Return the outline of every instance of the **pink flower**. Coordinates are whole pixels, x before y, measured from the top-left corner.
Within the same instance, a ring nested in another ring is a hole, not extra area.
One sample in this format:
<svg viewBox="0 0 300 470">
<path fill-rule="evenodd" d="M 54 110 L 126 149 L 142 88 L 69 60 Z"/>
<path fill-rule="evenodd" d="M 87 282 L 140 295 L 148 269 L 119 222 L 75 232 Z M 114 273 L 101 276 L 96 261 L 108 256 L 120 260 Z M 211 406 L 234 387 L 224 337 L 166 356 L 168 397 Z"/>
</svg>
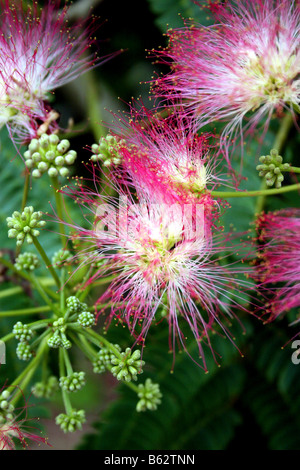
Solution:
<svg viewBox="0 0 300 470">
<path fill-rule="evenodd" d="M 66 16 L 67 12 L 67 6 L 60 10 L 60 0 L 49 1 L 40 9 L 35 2 L 26 10 L 22 2 L 12 3 L 8 0 L 0 0 L 1 13 L 0 20 L 1 27 L 0 44 L 0 127 L 6 125 L 22 139 L 36 136 L 38 128 L 44 121 L 49 121 L 50 130 L 56 127 L 49 117 L 50 109 L 46 102 L 53 90 L 71 81 L 85 71 L 99 63 L 99 59 L 85 54 L 93 41 L 89 36 L 94 27 L 93 22 L 82 31 L 80 23 L 68 27 Z"/>
<path fill-rule="evenodd" d="M 33 418 L 28 418 L 27 413 L 27 404 L 23 407 L 16 409 L 11 405 L 9 401 L 11 393 L 3 388 L 0 391 L 1 412 L 0 410 L 0 450 L 15 450 L 17 444 L 21 445 L 24 448 L 28 448 L 29 442 L 30 441 L 37 443 L 42 443 L 47 444 L 47 439 L 35 433 L 35 429 L 29 425 L 30 421 L 33 421 Z"/>
<path fill-rule="evenodd" d="M 227 321 L 233 318 L 238 308 L 245 310 L 244 292 L 249 286 L 247 281 L 235 278 L 238 273 L 243 274 L 247 271 L 232 265 L 226 265 L 226 256 L 242 247 L 231 246 L 229 235 L 206 236 L 212 225 L 207 221 L 201 204 L 165 203 L 152 202 L 147 193 L 138 205 L 127 189 L 122 190 L 116 186 L 119 193 L 119 199 L 105 198 L 96 192 L 82 186 L 77 189 L 69 188 L 69 193 L 95 217 L 94 227 L 86 230 L 74 225 L 76 240 L 81 239 L 87 247 L 77 255 L 82 262 L 99 266 L 86 284 L 93 284 L 97 279 L 109 276 L 114 277 L 106 291 L 97 301 L 98 310 L 104 312 L 108 305 L 111 309 L 110 320 L 116 317 L 126 321 L 137 342 L 143 342 L 151 323 L 164 318 L 168 320 L 170 335 L 170 347 L 174 352 L 176 341 L 185 348 L 185 339 L 180 327 L 181 319 L 185 320 L 197 342 L 204 369 L 206 369 L 203 347 L 203 343 L 210 347 L 209 331 L 219 325 L 221 332 L 232 340 L 231 334 L 226 325 Z"/>
<path fill-rule="evenodd" d="M 220 6 L 216 12 L 218 24 L 206 27 L 194 23 L 182 29 L 169 31 L 169 47 L 158 54 L 163 62 L 171 62 L 172 70 L 170 74 L 157 79 L 155 91 L 159 91 L 162 96 L 182 99 L 187 111 L 195 117 L 200 126 L 219 120 L 228 122 L 223 133 L 224 143 L 227 136 L 227 148 L 232 138 L 242 132 L 242 128 L 252 130 L 265 118 L 265 131 L 274 110 L 286 109 L 294 113 L 294 109 L 299 113 L 300 67 L 299 36 L 299 24 L 300 14 L 298 2 L 293 0 L 229 0 L 224 7 Z M 248 122 L 243 126 L 244 117 Z"/>
<path fill-rule="evenodd" d="M 219 142 L 212 133 L 197 134 L 194 123 L 184 117 L 184 113 L 179 110 L 163 119 L 160 114 L 166 111 L 152 112 L 143 106 L 139 108 L 132 108 L 127 120 L 117 116 L 121 124 L 121 139 L 118 145 L 118 154 L 122 164 L 119 179 L 125 181 L 128 175 L 138 195 L 143 195 L 147 192 L 147 197 L 153 202 L 189 204 L 197 203 L 202 204 L 207 218 L 218 219 L 222 202 L 214 200 L 209 192 L 221 184 L 226 185 L 226 175 L 221 173 L 221 164 Z"/>
<path fill-rule="evenodd" d="M 295 307 L 300 306 L 300 209 L 288 209 L 275 212 L 271 212 L 260 216 L 257 222 L 260 243 L 259 252 L 260 262 L 257 267 L 257 276 L 261 288 L 269 293 L 270 299 L 269 305 L 267 311 L 270 315 L 269 321 L 273 320 L 283 313 Z M 276 287 L 277 284 L 282 287 Z"/>
</svg>

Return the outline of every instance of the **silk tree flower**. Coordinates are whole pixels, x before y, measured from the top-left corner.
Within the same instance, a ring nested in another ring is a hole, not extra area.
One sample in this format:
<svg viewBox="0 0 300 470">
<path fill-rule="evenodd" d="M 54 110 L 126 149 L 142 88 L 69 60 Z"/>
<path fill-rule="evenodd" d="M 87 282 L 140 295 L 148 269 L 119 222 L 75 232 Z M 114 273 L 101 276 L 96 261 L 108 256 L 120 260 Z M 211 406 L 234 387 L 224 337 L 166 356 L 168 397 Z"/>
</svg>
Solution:
<svg viewBox="0 0 300 470">
<path fill-rule="evenodd" d="M 270 315 L 269 321 L 272 321 L 280 315 L 295 307 L 300 307 L 300 209 L 288 209 L 275 212 L 270 212 L 266 214 L 262 214 L 257 221 L 257 225 L 259 236 L 259 255 L 260 261 L 257 266 L 257 277 L 260 287 L 268 292 L 270 299 L 267 311 Z"/>
<path fill-rule="evenodd" d="M 54 121 L 59 116 L 51 110 L 47 102 L 51 93 L 57 88 L 71 81 L 87 70 L 99 63 L 99 59 L 86 53 L 93 41 L 90 36 L 94 28 L 93 20 L 89 26 L 82 29 L 80 23 L 69 27 L 67 17 L 67 6 L 59 10 L 60 0 L 48 1 L 40 10 L 36 2 L 26 8 L 22 2 L 12 3 L 8 0 L 0 0 L 1 13 L 0 20 L 1 27 L 0 46 L 0 127 L 5 125 L 22 140 L 29 139 L 37 136 L 39 126 L 45 122 L 52 132 L 57 126 Z"/>
<path fill-rule="evenodd" d="M 274 111 L 285 109 L 292 112 L 299 112 L 300 68 L 299 35 L 299 21 L 300 17 L 299 2 L 292 0 L 229 0 L 226 5 L 217 9 L 218 24 L 206 27 L 194 23 L 182 29 L 169 31 L 169 46 L 158 54 L 161 61 L 171 63 L 172 73 L 157 79 L 155 91 L 163 96 L 182 99 L 187 111 L 196 118 L 200 127 L 217 120 L 228 122 L 222 134 L 225 141 L 229 145 L 232 138 L 242 132 L 242 128 L 252 131 L 262 122 L 265 131 Z M 245 117 L 248 123 L 243 124 Z"/>
<path fill-rule="evenodd" d="M 241 271 L 236 265 L 226 265 L 226 256 L 239 248 L 230 246 L 230 238 L 219 234 L 214 237 L 206 236 L 207 230 L 205 217 L 202 210 L 195 214 L 188 213 L 190 205 L 176 203 L 172 204 L 156 204 L 146 197 L 137 204 L 128 190 L 122 190 L 116 186 L 120 199 L 106 198 L 83 186 L 68 191 L 78 204 L 85 206 L 95 219 L 93 228 L 86 229 L 73 225 L 77 244 L 80 238 L 86 247 L 77 256 L 83 263 L 98 266 L 85 285 L 93 284 L 97 279 L 113 275 L 114 279 L 95 304 L 99 314 L 105 311 L 105 305 L 109 305 L 111 309 L 108 324 L 114 317 L 126 322 L 137 342 L 143 343 L 151 323 L 164 318 L 168 320 L 170 335 L 170 348 L 175 351 L 176 341 L 185 349 L 185 336 L 180 329 L 181 317 L 187 322 L 197 342 L 204 369 L 206 365 L 203 348 L 203 344 L 212 348 L 209 337 L 209 331 L 219 325 L 221 332 L 232 340 L 231 334 L 226 324 L 235 316 L 238 308 L 246 311 L 244 292 L 249 286 L 248 281 L 235 278 Z"/>
<path fill-rule="evenodd" d="M 132 108 L 130 113 L 125 118 L 117 116 L 121 124 L 121 129 L 117 146 L 118 158 L 121 163 L 119 175 L 120 180 L 126 180 L 128 175 L 138 195 L 143 196 L 147 191 L 147 196 L 153 202 L 167 202 L 171 204 L 175 202 L 189 204 L 202 203 L 207 218 L 218 219 L 222 202 L 214 200 L 209 192 L 221 184 L 228 186 L 226 173 L 222 174 L 219 142 L 213 134 L 209 133 L 197 135 L 196 128 L 192 121 L 184 117 L 184 113 L 179 110 L 167 117 L 162 118 L 160 112 L 153 112 L 143 106 L 139 108 Z"/>
<path fill-rule="evenodd" d="M 0 395 L 0 450 L 15 450 L 18 444 L 27 449 L 30 441 L 40 444 L 42 443 L 47 444 L 47 439 L 35 433 L 37 431 L 28 424 L 32 419 L 27 417 L 27 409 L 26 404 L 23 408 L 16 409 L 9 402 L 11 393 L 3 388 L 2 389 Z"/>
</svg>

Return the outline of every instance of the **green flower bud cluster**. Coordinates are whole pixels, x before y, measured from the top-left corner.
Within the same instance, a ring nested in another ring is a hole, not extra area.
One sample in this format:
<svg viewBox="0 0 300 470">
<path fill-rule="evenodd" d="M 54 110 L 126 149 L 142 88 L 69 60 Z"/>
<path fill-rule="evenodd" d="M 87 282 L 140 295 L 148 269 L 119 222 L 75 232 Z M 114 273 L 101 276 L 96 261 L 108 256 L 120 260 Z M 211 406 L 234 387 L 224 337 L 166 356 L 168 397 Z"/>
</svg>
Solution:
<svg viewBox="0 0 300 470">
<path fill-rule="evenodd" d="M 100 374 L 105 372 L 105 370 L 109 368 L 112 364 L 112 360 L 116 357 L 114 353 L 112 351 L 105 347 L 104 347 L 98 352 L 96 360 L 93 361 L 93 372 L 96 373 Z M 120 352 L 121 352 L 121 348 L 117 343 L 113 346 Z"/>
<path fill-rule="evenodd" d="M 69 349 L 72 345 L 70 341 L 67 338 L 65 333 L 67 328 L 67 326 L 64 318 L 59 318 L 58 320 L 53 322 L 54 334 L 49 338 L 47 342 L 49 347 L 54 349 L 59 348 Z"/>
<path fill-rule="evenodd" d="M 67 263 L 71 261 L 72 257 L 71 253 L 67 250 L 61 249 L 55 253 L 52 258 L 52 265 L 56 268 L 61 268 Z"/>
<path fill-rule="evenodd" d="M 77 321 L 81 326 L 85 328 L 89 328 L 93 326 L 95 323 L 95 318 L 94 314 L 88 311 L 88 305 L 84 303 L 80 302 L 78 298 L 74 296 L 67 297 L 66 304 L 70 314 L 78 314 Z"/>
<path fill-rule="evenodd" d="M 120 140 L 115 137 L 111 135 L 107 135 L 106 137 L 102 137 L 99 141 L 99 144 L 93 144 L 92 147 L 93 154 L 90 159 L 93 162 L 102 161 L 104 166 L 108 167 L 112 165 L 120 165 L 122 158 L 119 152 L 120 146 L 125 144 L 125 141 L 122 139 Z"/>
<path fill-rule="evenodd" d="M 16 351 L 17 356 L 19 359 L 20 360 L 26 361 L 30 360 L 32 356 L 32 352 L 30 347 L 28 343 L 23 342 L 19 342 Z"/>
<path fill-rule="evenodd" d="M 75 161 L 77 157 L 77 153 L 73 150 L 69 150 L 70 143 L 67 139 L 60 140 L 56 134 L 48 135 L 43 133 L 39 139 L 32 139 L 27 151 L 24 153 L 25 163 L 28 168 L 33 170 L 31 175 L 35 178 L 40 178 L 46 171 L 50 177 L 55 177 L 59 175 L 65 177 L 69 175 L 69 170 L 67 166 L 72 165 Z"/>
<path fill-rule="evenodd" d="M 58 389 L 58 381 L 57 377 L 53 376 L 50 376 L 47 380 L 46 382 L 38 382 L 32 387 L 32 391 L 33 395 L 37 398 L 51 398 Z"/>
<path fill-rule="evenodd" d="M 88 310 L 88 308 L 87 304 L 80 302 L 78 298 L 74 296 L 71 296 L 66 299 L 66 304 L 69 311 L 72 314 L 80 313 Z"/>
<path fill-rule="evenodd" d="M 42 216 L 42 212 L 34 212 L 34 208 L 31 206 L 28 207 L 25 207 L 22 213 L 16 211 L 11 215 L 13 216 L 6 219 L 9 230 L 8 233 L 8 237 L 17 239 L 16 246 L 21 246 L 25 239 L 29 244 L 33 243 L 33 237 L 37 237 L 40 233 L 38 229 L 45 226 L 46 222 L 40 220 Z"/>
<path fill-rule="evenodd" d="M 29 344 L 28 343 L 33 336 L 33 331 L 26 324 L 22 324 L 22 322 L 18 321 L 14 326 L 12 331 L 16 338 L 19 342 L 16 351 L 17 356 L 20 360 L 27 361 L 32 357 L 32 352 Z"/>
<path fill-rule="evenodd" d="M 142 373 L 142 366 L 146 363 L 140 359 L 142 353 L 138 350 L 133 351 L 129 348 L 126 348 L 125 352 L 121 352 L 121 358 L 115 356 L 110 362 L 114 365 L 111 369 L 112 374 L 119 380 L 124 380 L 129 383 L 132 380 L 137 380 L 137 374 Z"/>
<path fill-rule="evenodd" d="M 156 410 L 161 401 L 162 393 L 161 395 L 159 384 L 153 383 L 149 377 L 144 384 L 138 384 L 138 396 L 140 399 L 137 404 L 136 408 L 138 412 L 149 410 Z"/>
<path fill-rule="evenodd" d="M 267 186 L 271 187 L 271 186 L 275 185 L 275 188 L 280 188 L 284 179 L 282 172 L 288 170 L 291 165 L 287 163 L 283 164 L 283 158 L 277 153 L 279 152 L 275 149 L 270 150 L 270 155 L 260 157 L 259 160 L 262 163 L 255 168 L 259 171 L 259 176 L 265 178 Z"/>
<path fill-rule="evenodd" d="M 32 271 L 37 268 L 39 264 L 39 260 L 37 256 L 34 254 L 29 252 L 25 252 L 25 253 L 19 255 L 16 259 L 15 264 L 14 264 L 17 270 Z"/>
<path fill-rule="evenodd" d="M 12 331 L 16 338 L 17 339 L 21 342 L 28 342 L 33 336 L 33 332 L 26 324 L 22 324 L 22 322 L 18 321 L 14 326 Z"/>
<path fill-rule="evenodd" d="M 73 410 L 68 414 L 61 414 L 56 417 L 56 424 L 60 426 L 62 430 L 66 433 L 69 432 L 73 432 L 77 430 L 82 429 L 82 424 L 86 421 L 85 417 L 85 413 L 84 410 L 78 410 L 80 411 Z"/>
<path fill-rule="evenodd" d="M 75 392 L 81 390 L 85 384 L 85 373 L 83 372 L 73 372 L 73 374 L 65 377 L 60 377 L 59 382 L 60 387 L 64 390 L 68 392 Z"/>
<path fill-rule="evenodd" d="M 12 421 L 14 417 L 13 412 L 14 414 L 15 407 L 11 404 L 9 403 L 9 399 L 11 394 L 8 390 L 4 390 L 0 395 L 0 426 L 7 422 Z"/>
<path fill-rule="evenodd" d="M 91 328 L 95 323 L 95 317 L 93 313 L 89 312 L 84 312 L 80 313 L 77 320 L 80 325 L 85 328 Z"/>
</svg>

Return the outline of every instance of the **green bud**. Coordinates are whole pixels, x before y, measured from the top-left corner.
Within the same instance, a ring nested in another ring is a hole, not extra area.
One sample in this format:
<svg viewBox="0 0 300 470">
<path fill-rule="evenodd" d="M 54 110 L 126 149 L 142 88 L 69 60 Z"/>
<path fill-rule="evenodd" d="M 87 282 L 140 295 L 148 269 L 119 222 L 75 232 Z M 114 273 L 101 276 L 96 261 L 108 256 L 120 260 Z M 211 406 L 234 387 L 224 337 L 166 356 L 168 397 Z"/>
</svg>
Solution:
<svg viewBox="0 0 300 470">
<path fill-rule="evenodd" d="M 8 238 L 17 238 L 17 246 L 21 246 L 26 238 L 27 243 L 30 244 L 34 241 L 32 237 L 38 237 L 40 233 L 36 228 L 41 228 L 45 226 L 46 222 L 40 220 L 42 216 L 42 212 L 34 212 L 33 206 L 28 206 L 30 207 L 25 207 L 22 213 L 15 211 L 11 217 L 6 217 L 7 225 L 10 230 L 8 232 Z"/>
<path fill-rule="evenodd" d="M 153 382 L 149 377 L 144 384 L 138 384 L 138 396 L 140 399 L 137 404 L 136 408 L 138 412 L 149 410 L 156 410 L 158 405 L 161 403 L 162 394 L 161 394 L 159 385 Z"/>
<path fill-rule="evenodd" d="M 68 414 L 61 414 L 56 417 L 56 424 L 60 426 L 62 430 L 66 433 L 69 432 L 73 432 L 77 430 L 82 429 L 82 424 L 86 421 L 85 417 L 85 413 L 84 410 L 78 410 L 80 411 L 73 410 Z"/>
<path fill-rule="evenodd" d="M 35 397 L 40 398 L 51 398 L 58 389 L 58 381 L 57 377 L 53 376 L 50 376 L 46 382 L 39 382 L 35 384 L 32 388 L 32 392 Z"/>
<path fill-rule="evenodd" d="M 66 377 L 60 377 L 59 382 L 60 387 L 64 390 L 68 392 L 75 392 L 81 390 L 85 384 L 85 373 L 83 372 L 73 372 L 73 374 Z"/>
<path fill-rule="evenodd" d="M 26 324 L 22 324 L 22 322 L 18 321 L 14 326 L 12 331 L 16 338 L 17 339 L 21 342 L 28 342 L 33 336 L 33 332 Z"/>
<path fill-rule="evenodd" d="M 23 342 L 20 342 L 17 347 L 16 353 L 18 358 L 21 360 L 26 361 L 30 360 L 32 356 L 32 353 L 30 347 L 27 343 Z"/>
<path fill-rule="evenodd" d="M 37 268 L 39 264 L 39 260 L 37 256 L 32 253 L 26 252 L 22 254 L 21 254 L 16 258 L 15 267 L 19 270 L 32 271 Z"/>
<path fill-rule="evenodd" d="M 270 150 L 270 155 L 265 156 L 261 156 L 259 159 L 262 164 L 257 166 L 256 168 L 259 172 L 259 176 L 265 178 L 267 187 L 272 187 L 274 184 L 276 188 L 280 188 L 284 178 L 282 174 L 282 170 L 286 170 L 291 166 L 286 163 L 282 165 L 283 159 L 278 153 L 279 152 L 275 149 Z"/>
<path fill-rule="evenodd" d="M 70 262 L 72 258 L 71 253 L 67 250 L 61 249 L 54 254 L 52 258 L 52 263 L 55 268 L 62 268 L 66 263 Z"/>
<path fill-rule="evenodd" d="M 62 176 L 68 176 L 69 172 L 68 168 L 65 166 L 72 165 L 77 157 L 76 151 L 69 150 L 70 144 L 68 140 L 64 139 L 61 142 L 56 134 L 51 135 L 42 134 L 39 139 L 33 139 L 29 145 L 28 149 L 24 154 L 26 166 L 33 170 L 31 175 L 35 178 L 40 178 L 46 171 L 50 177 L 55 177 L 59 174 Z"/>
<path fill-rule="evenodd" d="M 112 374 L 119 380 L 124 380 L 129 383 L 132 380 L 137 380 L 137 375 L 142 372 L 142 367 L 145 363 L 140 359 L 141 355 L 140 351 L 136 349 L 133 353 L 129 347 L 123 352 L 121 354 L 121 358 L 115 356 L 111 361 L 114 366 L 111 369 Z"/>
<path fill-rule="evenodd" d="M 81 313 L 80 313 L 77 320 L 79 324 L 83 327 L 88 328 L 92 327 L 95 323 L 95 315 L 89 312 L 83 312 Z"/>
</svg>

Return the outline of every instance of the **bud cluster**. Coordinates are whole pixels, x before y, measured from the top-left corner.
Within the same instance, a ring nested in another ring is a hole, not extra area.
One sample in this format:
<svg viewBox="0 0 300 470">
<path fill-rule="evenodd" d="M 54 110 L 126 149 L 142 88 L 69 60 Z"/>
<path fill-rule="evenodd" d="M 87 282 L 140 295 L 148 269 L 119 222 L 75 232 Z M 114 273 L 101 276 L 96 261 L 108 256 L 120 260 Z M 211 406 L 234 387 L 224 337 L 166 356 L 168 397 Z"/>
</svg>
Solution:
<svg viewBox="0 0 300 470">
<path fill-rule="evenodd" d="M 112 358 L 113 360 L 116 356 L 112 351 L 105 347 L 104 347 L 98 352 L 96 360 L 93 363 L 93 369 L 94 373 L 96 373 L 100 374 L 104 372 L 111 367 L 112 363 Z M 121 352 L 121 348 L 117 343 L 113 346 L 120 352 Z"/>
<path fill-rule="evenodd" d="M 85 384 L 85 373 L 83 372 L 73 372 L 72 374 L 65 377 L 60 377 L 59 382 L 60 387 L 64 390 L 68 392 L 75 392 L 81 390 Z"/>
<path fill-rule="evenodd" d="M 121 357 L 114 356 L 110 362 L 114 365 L 111 369 L 112 374 L 119 380 L 124 380 L 129 383 L 132 380 L 137 380 L 137 375 L 142 372 L 142 366 L 146 363 L 140 359 L 142 353 L 138 350 L 133 351 L 129 348 L 126 348 L 125 352 L 120 353 Z"/>
<path fill-rule="evenodd" d="M 40 178 L 46 171 L 50 177 L 55 177 L 59 175 L 65 177 L 69 175 L 69 170 L 67 166 L 72 165 L 75 161 L 77 157 L 77 153 L 73 150 L 69 150 L 70 143 L 67 139 L 60 140 L 56 134 L 48 135 L 43 133 L 39 139 L 32 139 L 27 151 L 24 153 L 25 163 L 28 168 L 33 170 L 31 175 L 35 178 Z"/>
<path fill-rule="evenodd" d="M 19 342 L 16 351 L 17 356 L 20 360 L 27 361 L 32 357 L 32 352 L 30 347 L 28 343 L 33 336 L 33 331 L 26 324 L 22 324 L 22 322 L 18 321 L 14 326 L 12 331 L 15 337 Z"/>
<path fill-rule="evenodd" d="M 66 304 L 70 314 L 78 314 L 77 321 L 81 326 L 85 328 L 89 328 L 93 326 L 95 322 L 95 318 L 94 314 L 88 311 L 88 307 L 87 304 L 80 302 L 78 298 L 74 296 L 67 297 Z"/>
<path fill-rule="evenodd" d="M 121 139 L 122 140 L 117 140 L 117 138 L 111 135 L 107 135 L 106 137 L 102 137 L 99 141 L 99 144 L 93 144 L 92 147 L 93 154 L 90 159 L 93 162 L 102 161 L 104 166 L 108 167 L 112 165 L 120 165 L 122 158 L 119 152 L 120 145 L 124 145 L 125 141 Z"/>
<path fill-rule="evenodd" d="M 58 387 L 58 381 L 57 377 L 53 376 L 50 376 L 47 380 L 46 382 L 37 382 L 32 388 L 32 392 L 35 397 L 40 398 L 50 398 L 57 391 Z"/>
<path fill-rule="evenodd" d="M 162 393 L 161 395 L 159 384 L 153 383 L 149 377 L 145 382 L 145 384 L 138 384 L 138 396 L 140 399 L 137 404 L 136 408 L 138 412 L 149 410 L 156 410 L 161 401 Z"/>
<path fill-rule="evenodd" d="M 31 271 L 35 270 L 38 266 L 39 264 L 39 260 L 37 256 L 33 253 L 27 252 L 24 253 L 19 255 L 16 259 L 15 264 L 14 264 L 17 270 Z"/>
<path fill-rule="evenodd" d="M 16 246 L 21 246 L 26 238 L 28 244 L 33 243 L 33 237 L 37 237 L 40 233 L 38 229 L 45 226 L 46 222 L 40 220 L 42 216 L 42 212 L 34 212 L 34 208 L 31 206 L 27 206 L 29 207 L 25 207 L 23 212 L 14 211 L 11 217 L 7 217 L 6 221 L 9 229 L 8 233 L 8 237 L 17 239 Z"/>
<path fill-rule="evenodd" d="M 77 411 L 73 409 L 72 411 L 67 414 L 62 413 L 56 417 L 56 424 L 60 426 L 61 428 L 65 433 L 70 432 L 74 432 L 77 430 L 82 429 L 82 425 L 85 421 L 85 414 L 84 410 L 81 410 Z"/>
<path fill-rule="evenodd" d="M 275 188 L 280 188 L 284 179 L 284 175 L 283 177 L 282 171 L 287 171 L 290 166 L 287 162 L 283 164 L 283 158 L 277 153 L 279 152 L 275 149 L 270 150 L 270 155 L 260 157 L 259 160 L 262 163 L 255 168 L 259 171 L 259 176 L 265 178 L 267 186 L 271 187 L 271 186 L 275 185 Z"/>
<path fill-rule="evenodd" d="M 61 268 L 65 265 L 64 264 L 69 262 L 72 258 L 70 251 L 62 249 L 58 250 L 60 251 L 55 252 L 52 258 L 52 265 L 56 268 Z"/>
<path fill-rule="evenodd" d="M 70 341 L 67 338 L 65 333 L 67 328 L 67 326 L 64 318 L 59 318 L 58 320 L 53 322 L 53 324 L 54 334 L 49 338 L 47 342 L 49 347 L 54 349 L 59 348 L 69 349 L 72 345 Z"/>
<path fill-rule="evenodd" d="M 12 421 L 14 417 L 13 412 L 14 414 L 15 407 L 11 404 L 9 403 L 10 393 L 8 390 L 3 390 L 0 396 L 0 426 L 4 424 L 5 422 Z"/>
</svg>

